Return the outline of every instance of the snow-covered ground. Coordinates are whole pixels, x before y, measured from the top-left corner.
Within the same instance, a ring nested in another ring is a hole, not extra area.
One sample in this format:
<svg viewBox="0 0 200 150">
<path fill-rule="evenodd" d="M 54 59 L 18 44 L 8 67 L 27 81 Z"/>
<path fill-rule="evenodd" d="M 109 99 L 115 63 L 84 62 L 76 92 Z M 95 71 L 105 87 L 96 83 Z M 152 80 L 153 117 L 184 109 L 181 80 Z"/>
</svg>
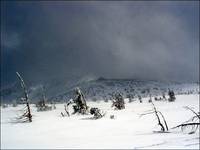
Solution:
<svg viewBox="0 0 200 150">
<path fill-rule="evenodd" d="M 148 98 L 144 98 L 142 104 L 137 101 L 130 103 L 126 102 L 126 109 L 118 111 L 111 109 L 111 102 L 107 103 L 103 101 L 95 102 L 88 102 L 89 107 L 97 107 L 107 112 L 105 117 L 97 120 L 91 120 L 91 115 L 76 115 L 68 117 L 61 117 L 60 113 L 64 111 L 64 104 L 56 104 L 57 109 L 55 110 L 43 112 L 37 112 L 35 107 L 32 105 L 31 107 L 33 115 L 33 123 L 11 123 L 11 121 L 19 111 L 22 106 L 15 107 L 1 108 L 1 149 L 12 149 L 17 148 L 21 149 L 50 148 L 52 149 L 57 148 L 114 148 L 119 149 L 123 148 L 132 149 L 138 149 L 142 148 L 149 149 L 177 148 L 190 149 L 199 149 L 199 130 L 193 134 L 188 134 L 188 131 L 183 132 L 179 129 L 170 129 L 168 133 L 154 133 L 153 131 L 160 130 L 156 118 L 154 114 L 144 116 L 140 118 L 138 115 L 152 109 L 152 105 L 148 102 Z M 162 112 L 165 117 L 169 127 L 170 128 L 179 124 L 189 119 L 193 116 L 192 112 L 183 108 L 185 106 L 193 107 L 194 111 L 199 111 L 199 95 L 179 95 L 175 102 L 159 101 L 154 101 L 155 106 Z M 110 119 L 110 115 L 114 115 L 116 119 Z"/>
</svg>

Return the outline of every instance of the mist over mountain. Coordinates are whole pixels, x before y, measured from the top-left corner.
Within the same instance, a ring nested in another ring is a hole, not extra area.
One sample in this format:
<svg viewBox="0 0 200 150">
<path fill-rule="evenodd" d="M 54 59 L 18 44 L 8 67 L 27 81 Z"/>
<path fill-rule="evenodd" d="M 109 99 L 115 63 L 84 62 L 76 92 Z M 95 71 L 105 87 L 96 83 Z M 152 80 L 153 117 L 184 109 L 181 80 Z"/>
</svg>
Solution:
<svg viewBox="0 0 200 150">
<path fill-rule="evenodd" d="M 12 84 L 17 81 L 15 72 L 18 71 L 23 77 L 27 84 L 49 82 L 52 80 L 59 80 L 65 82 L 69 82 L 69 80 L 79 80 L 84 77 L 93 76 L 98 77 L 102 76 L 106 78 L 134 79 L 172 81 L 199 81 L 199 1 L 169 2 L 165 1 L 157 2 L 149 2 L 129 1 L 125 2 L 115 1 L 106 2 L 102 1 L 82 2 L 63 1 L 25 2 L 18 1 L 12 2 L 4 0 L 1 4 L 1 86 Z"/>
<path fill-rule="evenodd" d="M 102 77 L 98 78 L 89 78 L 83 78 L 79 81 L 75 80 L 73 81 L 65 82 L 58 80 L 52 80 L 48 82 L 44 83 L 28 85 L 28 89 L 29 97 L 32 103 L 34 103 L 42 99 L 43 86 L 45 89 L 45 94 L 49 102 L 53 101 L 56 102 L 65 102 L 69 100 L 74 98 L 74 90 L 76 87 L 80 87 L 84 94 L 87 100 L 91 101 L 102 100 L 113 100 L 113 94 L 117 93 L 121 93 L 125 99 L 131 95 L 137 99 L 139 95 L 143 97 L 149 97 L 150 95 L 155 96 L 162 96 L 163 94 L 167 94 L 169 89 L 174 90 L 176 94 L 197 94 L 199 91 L 199 83 L 193 82 L 166 82 L 151 80 L 129 79 L 107 79 Z M 3 102 L 10 103 L 14 100 L 20 103 L 20 98 L 23 97 L 23 92 L 20 86 L 20 82 L 15 82 L 14 84 L 1 90 L 1 97 Z"/>
</svg>

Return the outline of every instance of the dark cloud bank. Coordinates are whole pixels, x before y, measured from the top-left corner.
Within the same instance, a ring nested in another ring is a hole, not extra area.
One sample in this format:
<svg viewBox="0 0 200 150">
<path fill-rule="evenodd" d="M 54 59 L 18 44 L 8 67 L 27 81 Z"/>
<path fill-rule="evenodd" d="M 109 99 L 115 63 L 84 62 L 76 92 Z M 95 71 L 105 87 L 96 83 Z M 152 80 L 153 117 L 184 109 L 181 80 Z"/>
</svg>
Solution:
<svg viewBox="0 0 200 150">
<path fill-rule="evenodd" d="M 73 77 L 93 76 L 98 77 L 102 76 L 106 78 L 134 78 L 172 81 L 197 81 L 199 76 L 199 2 L 136 2 L 102 2 L 98 1 L 88 2 L 69 2 L 65 1 L 57 2 L 50 1 L 34 2 L 1 2 L 1 72 L 2 84 L 11 83 L 16 80 L 15 70 L 21 72 L 26 80 L 35 82 L 46 81 L 57 78 L 67 80 Z"/>
</svg>

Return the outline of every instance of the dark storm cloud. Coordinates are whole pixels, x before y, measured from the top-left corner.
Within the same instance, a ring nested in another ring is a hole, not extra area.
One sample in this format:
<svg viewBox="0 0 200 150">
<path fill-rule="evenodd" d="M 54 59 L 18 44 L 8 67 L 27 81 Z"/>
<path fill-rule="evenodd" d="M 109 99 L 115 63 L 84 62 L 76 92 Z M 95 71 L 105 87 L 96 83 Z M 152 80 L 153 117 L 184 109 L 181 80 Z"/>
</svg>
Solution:
<svg viewBox="0 0 200 150">
<path fill-rule="evenodd" d="M 2 38 L 1 42 L 3 61 L 2 60 L 3 76 L 9 76 L 11 79 L 15 71 L 21 71 L 29 80 L 40 81 L 45 79 L 60 78 L 80 77 L 89 75 L 102 76 L 109 78 L 135 78 L 165 80 L 187 80 L 194 81 L 198 80 L 199 72 L 199 26 L 199 2 L 99 2 L 62 2 L 50 2 L 44 1 L 42 2 L 4 2 L 2 6 L 2 30 L 1 34 Z"/>
</svg>

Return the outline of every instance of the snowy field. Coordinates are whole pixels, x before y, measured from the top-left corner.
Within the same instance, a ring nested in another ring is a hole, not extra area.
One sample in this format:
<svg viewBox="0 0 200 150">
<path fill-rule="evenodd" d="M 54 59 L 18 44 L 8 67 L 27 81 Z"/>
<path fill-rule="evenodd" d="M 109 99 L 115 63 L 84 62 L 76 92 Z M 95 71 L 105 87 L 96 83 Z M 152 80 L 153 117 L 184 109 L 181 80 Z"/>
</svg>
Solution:
<svg viewBox="0 0 200 150">
<path fill-rule="evenodd" d="M 165 148 L 182 149 L 199 149 L 199 128 L 195 134 L 188 134 L 187 130 L 183 132 L 179 129 L 170 129 L 168 133 L 157 133 L 153 132 L 161 129 L 157 124 L 156 118 L 154 114 L 147 115 L 140 118 L 138 115 L 152 109 L 152 105 L 148 101 L 149 98 L 143 100 L 143 104 L 136 101 L 130 103 L 126 102 L 126 109 L 118 111 L 111 109 L 111 102 L 107 103 L 103 101 L 97 102 L 88 102 L 89 107 L 97 107 L 107 112 L 105 117 L 97 120 L 91 120 L 91 115 L 76 115 L 68 117 L 61 117 L 60 113 L 64 111 L 64 104 L 56 104 L 57 109 L 51 111 L 41 112 L 37 112 L 35 107 L 32 104 L 31 108 L 33 116 L 33 123 L 12 123 L 13 119 L 19 111 L 22 106 L 15 107 L 1 108 L 1 149 L 14 149 L 16 148 L 21 149 L 52 148 L 50 149 L 67 148 L 112 148 L 119 149 L 123 148 L 130 149 L 161 149 Z M 170 128 L 179 124 L 189 119 L 193 116 L 192 112 L 182 107 L 187 106 L 192 107 L 196 112 L 199 111 L 199 95 L 178 95 L 175 102 L 159 101 L 154 101 L 155 106 L 162 112 L 165 117 L 169 127 Z M 110 115 L 115 115 L 115 119 L 110 119 Z"/>
</svg>

